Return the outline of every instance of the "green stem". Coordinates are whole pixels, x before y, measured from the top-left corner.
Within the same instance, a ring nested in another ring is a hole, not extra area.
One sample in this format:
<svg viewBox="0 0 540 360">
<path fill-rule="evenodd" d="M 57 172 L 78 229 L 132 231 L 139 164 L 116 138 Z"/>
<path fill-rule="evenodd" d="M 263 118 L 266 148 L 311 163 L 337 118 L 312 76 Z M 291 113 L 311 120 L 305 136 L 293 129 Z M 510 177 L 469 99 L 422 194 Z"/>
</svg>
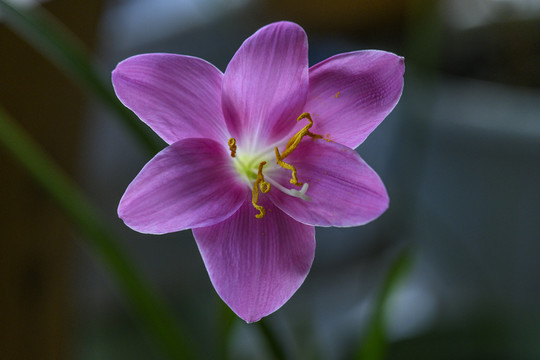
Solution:
<svg viewBox="0 0 540 360">
<path fill-rule="evenodd" d="M 19 125 L 14 122 L 0 106 L 0 141 L 30 174 L 52 197 L 66 214 L 87 237 L 83 237 L 105 265 L 147 328 L 161 345 L 164 351 L 173 359 L 193 358 L 193 354 L 185 338 L 185 332 L 181 332 L 169 311 L 160 299 L 155 294 L 137 271 L 133 263 L 127 257 L 97 214 L 94 209 L 73 183 L 64 173 L 32 140 Z"/>
<path fill-rule="evenodd" d="M 106 83 L 91 61 L 89 52 L 74 34 L 49 13 L 39 7 L 31 10 L 26 10 L 8 3 L 4 0 L 0 0 L 0 10 L 6 24 L 15 32 L 31 44 L 60 68 L 64 71 L 84 89 L 93 94 L 114 112 L 117 116 L 148 150 L 153 154 L 161 150 L 162 146 L 158 144 L 155 137 L 151 136 L 142 122 L 129 110 L 118 101 L 110 85 Z"/>
<path fill-rule="evenodd" d="M 379 291 L 375 302 L 375 306 L 371 320 L 368 326 L 366 334 L 362 345 L 355 355 L 355 360 L 380 360 L 384 359 L 386 351 L 387 343 L 385 324 L 384 312 L 387 301 L 392 292 L 408 271 L 411 264 L 411 259 L 407 250 L 402 250 L 393 262 Z"/>
</svg>

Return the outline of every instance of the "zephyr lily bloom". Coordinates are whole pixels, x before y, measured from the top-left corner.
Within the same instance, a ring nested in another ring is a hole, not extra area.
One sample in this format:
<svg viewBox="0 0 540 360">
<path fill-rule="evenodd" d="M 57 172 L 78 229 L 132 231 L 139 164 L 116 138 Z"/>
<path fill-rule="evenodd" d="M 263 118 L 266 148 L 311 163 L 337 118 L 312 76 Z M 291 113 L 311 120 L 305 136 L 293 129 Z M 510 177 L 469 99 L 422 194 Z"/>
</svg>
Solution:
<svg viewBox="0 0 540 360">
<path fill-rule="evenodd" d="M 213 285 L 220 296 L 236 314 L 248 322 L 256 321 L 280 308 L 302 284 L 312 264 L 315 250 L 315 226 L 334 226 L 345 227 L 363 225 L 381 215 L 388 207 L 388 196 L 382 181 L 354 150 L 393 109 L 403 90 L 404 59 L 388 52 L 371 50 L 339 54 L 308 68 L 308 39 L 302 28 L 291 22 L 280 22 L 265 26 L 245 41 L 230 62 L 224 74 L 208 62 L 194 57 L 169 54 L 149 54 L 134 56 L 120 63 L 111 75 L 117 96 L 169 145 L 149 161 L 129 186 L 120 202 L 118 214 L 130 228 L 143 233 L 162 234 L 191 228 Z"/>
</svg>

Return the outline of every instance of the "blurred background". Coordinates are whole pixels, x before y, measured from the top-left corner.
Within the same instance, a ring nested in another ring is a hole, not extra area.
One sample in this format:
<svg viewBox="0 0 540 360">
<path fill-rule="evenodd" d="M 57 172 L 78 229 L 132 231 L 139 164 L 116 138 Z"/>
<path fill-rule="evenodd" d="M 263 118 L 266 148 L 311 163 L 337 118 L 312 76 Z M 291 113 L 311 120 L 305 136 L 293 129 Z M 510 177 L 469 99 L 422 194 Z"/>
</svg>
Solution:
<svg viewBox="0 0 540 360">
<path fill-rule="evenodd" d="M 89 48 L 92 59 L 109 85 L 109 74 L 123 58 L 146 52 L 169 52 L 201 57 L 223 70 L 241 43 L 261 26 L 276 20 L 291 20 L 301 25 L 308 33 L 311 65 L 337 53 L 363 49 L 381 49 L 405 56 L 405 88 L 399 105 L 357 151 L 380 174 L 390 194 L 391 207 L 382 217 L 367 226 L 345 229 L 317 228 L 317 251 L 311 274 L 290 301 L 266 320 L 286 359 L 353 359 L 366 337 L 381 285 L 398 253 L 407 248 L 413 264 L 385 302 L 383 318 L 388 337 L 385 359 L 540 359 L 540 0 L 296 0 L 105 0 L 87 1 L 49 0 L 37 5 L 30 1 L 11 1 L 24 7 L 39 6 L 54 15 Z M 109 223 L 126 252 L 188 330 L 188 341 L 203 359 L 275 359 L 262 328 L 233 318 L 226 339 L 222 335 L 223 307 L 208 278 L 190 230 L 164 236 L 144 236 L 126 228 L 116 215 L 117 204 L 127 185 L 152 156 L 109 110 L 75 83 L 64 72 L 5 23 L 0 12 L 0 105 L 72 176 Z M 52 200 L 5 149 L 0 146 L 0 359 L 165 359 L 146 332 L 100 262 Z"/>
</svg>

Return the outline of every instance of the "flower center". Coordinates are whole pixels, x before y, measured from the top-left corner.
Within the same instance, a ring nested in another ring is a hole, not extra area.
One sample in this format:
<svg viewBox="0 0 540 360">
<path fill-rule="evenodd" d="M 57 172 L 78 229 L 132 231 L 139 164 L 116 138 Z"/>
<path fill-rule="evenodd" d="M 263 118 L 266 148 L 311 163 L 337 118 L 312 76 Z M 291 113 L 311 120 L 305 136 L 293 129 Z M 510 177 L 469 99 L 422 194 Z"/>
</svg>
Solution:
<svg viewBox="0 0 540 360">
<path fill-rule="evenodd" d="M 259 164 L 269 158 L 269 156 L 264 154 L 255 155 L 249 154 L 244 153 L 246 152 L 240 152 L 234 156 L 231 150 L 231 157 L 234 157 L 234 165 L 237 172 L 245 181 L 247 183 L 251 184 L 255 182 L 258 176 L 258 168 Z"/>
<path fill-rule="evenodd" d="M 276 164 L 286 169 L 291 171 L 291 176 L 290 183 L 301 188 L 300 190 L 286 188 L 270 178 L 266 182 L 263 173 L 263 167 L 267 163 L 264 159 L 264 155 L 252 157 L 240 154 L 237 156 L 236 152 L 237 150 L 236 139 L 230 138 L 228 142 L 229 149 L 231 152 L 231 157 L 236 158 L 235 165 L 237 172 L 243 176 L 249 183 L 253 182 L 252 197 L 252 205 L 260 212 L 254 216 L 260 219 L 264 217 L 266 213 L 265 208 L 258 204 L 259 190 L 263 193 L 268 193 L 272 186 L 285 193 L 291 196 L 298 197 L 309 202 L 311 198 L 305 194 L 310 184 L 298 181 L 297 169 L 292 165 L 284 161 L 298 146 L 303 137 L 308 136 L 312 138 L 322 139 L 323 136 L 312 133 L 308 130 L 313 126 L 313 121 L 309 113 L 302 113 L 297 120 L 308 119 L 309 123 L 305 126 L 293 136 L 291 137 L 282 153 L 275 147 Z M 258 164 L 258 170 L 255 172 L 256 164 Z"/>
</svg>

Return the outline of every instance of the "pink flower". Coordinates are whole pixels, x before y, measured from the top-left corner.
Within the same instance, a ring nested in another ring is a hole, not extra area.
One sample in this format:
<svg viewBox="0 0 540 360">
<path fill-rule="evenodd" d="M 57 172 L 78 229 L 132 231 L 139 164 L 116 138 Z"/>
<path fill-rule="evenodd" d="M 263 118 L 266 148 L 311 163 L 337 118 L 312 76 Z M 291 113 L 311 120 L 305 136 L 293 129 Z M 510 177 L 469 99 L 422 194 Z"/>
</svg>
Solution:
<svg viewBox="0 0 540 360">
<path fill-rule="evenodd" d="M 111 75 L 117 97 L 170 145 L 149 161 L 129 186 L 119 204 L 118 214 L 130 228 L 143 233 L 162 234 L 191 228 L 213 285 L 220 296 L 236 314 L 248 322 L 254 322 L 280 308 L 302 284 L 312 264 L 315 250 L 315 226 L 357 226 L 372 221 L 388 208 L 388 197 L 382 181 L 354 150 L 392 110 L 400 98 L 403 85 L 404 59 L 388 52 L 371 50 L 339 54 L 308 68 L 308 39 L 302 28 L 291 22 L 280 22 L 265 26 L 245 41 L 230 62 L 224 74 L 206 61 L 193 57 L 169 54 L 150 54 L 134 56 L 120 63 Z"/>
</svg>

